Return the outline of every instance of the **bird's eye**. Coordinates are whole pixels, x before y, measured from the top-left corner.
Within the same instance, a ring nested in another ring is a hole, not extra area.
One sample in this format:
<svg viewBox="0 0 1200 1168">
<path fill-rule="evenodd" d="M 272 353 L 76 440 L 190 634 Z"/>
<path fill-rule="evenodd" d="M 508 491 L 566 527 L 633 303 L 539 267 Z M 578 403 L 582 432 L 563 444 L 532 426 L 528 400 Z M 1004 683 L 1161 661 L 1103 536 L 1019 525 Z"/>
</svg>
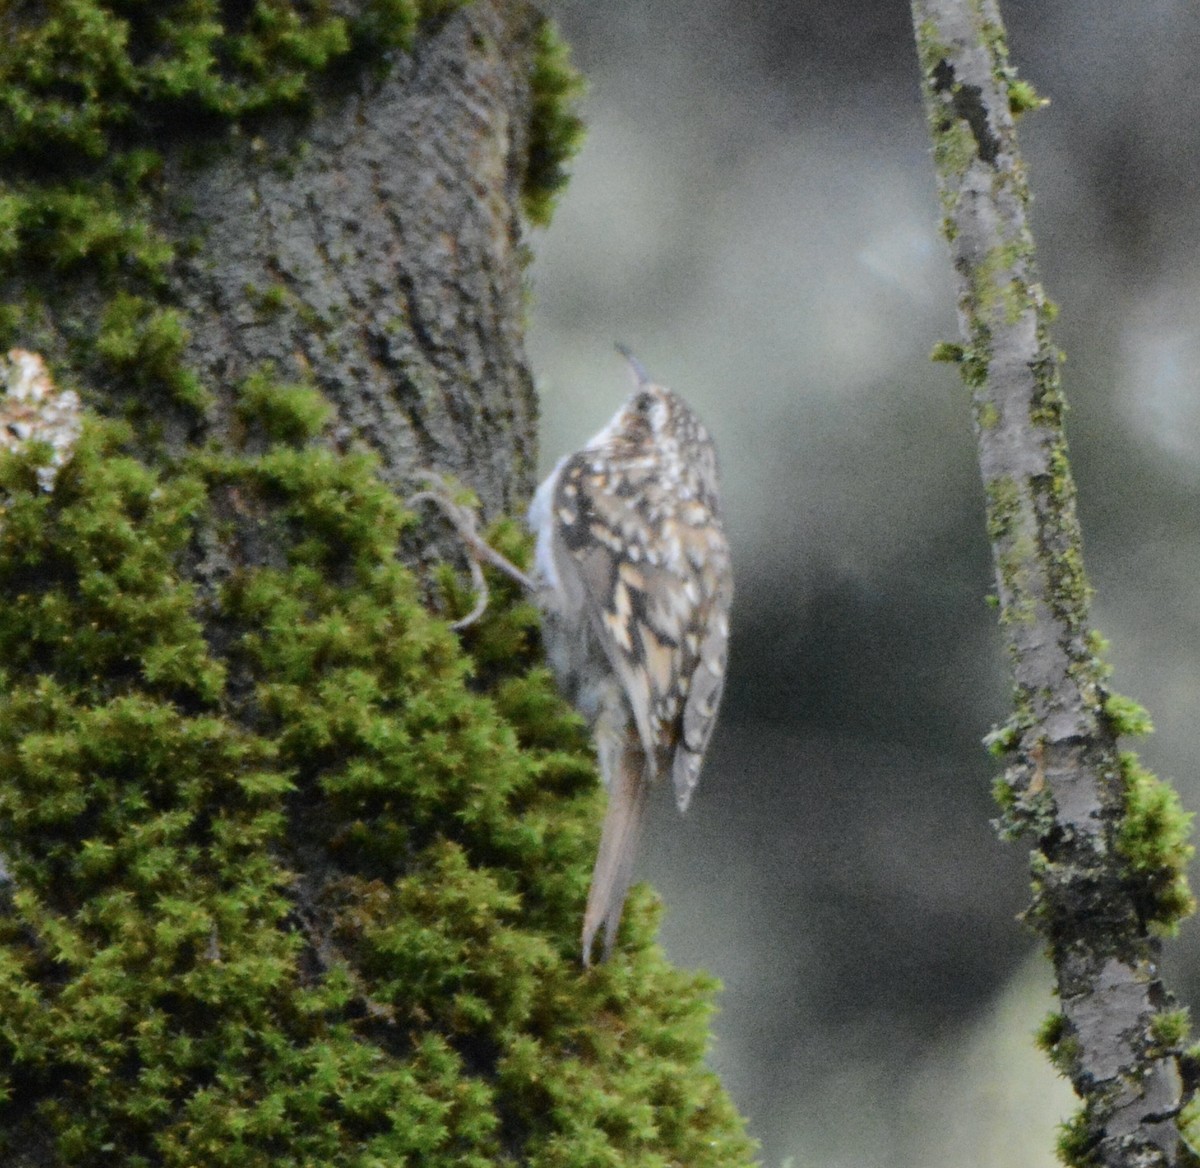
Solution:
<svg viewBox="0 0 1200 1168">
<path fill-rule="evenodd" d="M 648 417 L 652 412 L 655 402 L 655 398 L 653 394 L 646 392 L 642 392 L 637 395 L 634 400 L 634 408 L 642 415 Z"/>
</svg>

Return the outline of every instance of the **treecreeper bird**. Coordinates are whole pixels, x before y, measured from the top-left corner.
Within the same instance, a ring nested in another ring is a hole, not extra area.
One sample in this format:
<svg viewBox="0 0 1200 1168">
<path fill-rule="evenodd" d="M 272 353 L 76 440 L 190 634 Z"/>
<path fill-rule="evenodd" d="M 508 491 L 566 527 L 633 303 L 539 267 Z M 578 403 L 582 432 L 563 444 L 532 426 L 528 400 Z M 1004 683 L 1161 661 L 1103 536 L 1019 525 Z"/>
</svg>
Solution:
<svg viewBox="0 0 1200 1168">
<path fill-rule="evenodd" d="M 578 452 L 562 458 L 536 492 L 528 517 L 536 537 L 534 582 L 548 659 L 563 692 L 591 725 L 608 802 L 582 929 L 583 963 L 590 966 L 597 934 L 603 929 L 603 958 L 610 956 L 627 895 L 650 787 L 669 774 L 680 811 L 686 810 L 698 780 L 723 688 L 733 587 L 730 556 L 720 514 L 717 455 L 708 431 L 681 396 L 651 382 L 637 361 L 624 349 L 638 386 L 609 423 Z"/>
</svg>

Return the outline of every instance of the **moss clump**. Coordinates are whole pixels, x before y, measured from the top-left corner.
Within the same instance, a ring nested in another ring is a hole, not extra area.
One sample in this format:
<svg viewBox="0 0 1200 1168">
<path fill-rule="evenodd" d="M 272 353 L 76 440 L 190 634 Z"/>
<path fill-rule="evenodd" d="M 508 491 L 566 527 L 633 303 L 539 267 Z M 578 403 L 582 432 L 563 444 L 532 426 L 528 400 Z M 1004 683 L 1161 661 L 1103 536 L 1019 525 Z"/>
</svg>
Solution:
<svg viewBox="0 0 1200 1168">
<path fill-rule="evenodd" d="M 1006 624 L 1029 623 L 1035 619 L 1036 600 L 1030 590 L 1029 579 L 1037 555 L 1030 532 L 1031 523 L 1025 523 L 1026 487 L 1011 477 L 996 476 L 985 483 L 988 535 L 997 551 L 997 568 L 1001 586 L 1001 621 Z"/>
<path fill-rule="evenodd" d="M 1152 1018 L 1150 1026 L 1150 1039 L 1153 1045 L 1163 1051 L 1181 1049 L 1190 1033 L 1190 1011 L 1186 1008 L 1161 1012 Z"/>
<path fill-rule="evenodd" d="M 1060 1125 L 1056 1148 L 1060 1160 L 1066 1168 L 1094 1168 L 1099 1162 L 1097 1147 L 1100 1137 L 1096 1132 L 1090 1107 L 1086 1104 L 1081 1110 Z"/>
<path fill-rule="evenodd" d="M 998 776 L 993 779 L 991 788 L 992 796 L 1002 813 L 1006 815 L 1015 811 L 1018 804 L 1018 798 L 1011 782 L 1004 776 Z"/>
<path fill-rule="evenodd" d="M 981 390 L 986 386 L 991 357 L 989 345 L 983 344 L 977 344 L 966 350 L 960 366 L 960 371 L 964 384 L 969 388 L 976 390 Z"/>
<path fill-rule="evenodd" d="M 109 0 L 71 0 L 52 5 L 48 12 L 14 9 L 5 15 L 7 34 L 0 55 L 0 110 L 6 130 L 0 142 L 0 156 L 20 160 L 57 156 L 61 166 L 116 157 L 125 162 L 130 140 L 150 141 L 165 129 L 188 131 L 198 117 L 215 124 L 309 102 L 321 73 L 354 53 L 411 48 L 420 24 L 460 5 L 450 0 L 365 0 L 348 6 L 323 0 L 300 4 L 287 0 L 255 0 L 236 10 L 207 0 L 196 3 L 119 4 Z"/>
<path fill-rule="evenodd" d="M 527 166 L 522 191 L 525 212 L 530 222 L 538 226 L 548 226 L 556 200 L 568 181 L 567 165 L 582 146 L 585 129 L 577 109 L 585 88 L 581 74 L 571 64 L 569 51 L 555 24 L 548 19 L 540 27 L 532 76 L 533 105 Z"/>
<path fill-rule="evenodd" d="M 989 755 L 995 758 L 1001 758 L 1016 750 L 1025 727 L 1019 718 L 1014 717 L 1002 724 L 993 726 L 992 730 L 983 738 L 983 744 Z"/>
<path fill-rule="evenodd" d="M 332 415 L 331 407 L 317 389 L 308 386 L 281 384 L 270 367 L 258 370 L 244 381 L 240 388 L 237 405 L 238 414 L 246 425 L 260 427 L 266 439 L 287 445 L 301 445 L 320 434 Z"/>
<path fill-rule="evenodd" d="M 1036 387 L 1030 410 L 1030 420 L 1033 425 L 1045 427 L 1060 433 L 1067 407 L 1066 399 L 1062 391 L 1059 367 L 1062 355 L 1048 346 L 1043 346 L 1043 354 L 1032 366 Z M 1049 311 L 1043 315 L 1049 317 Z"/>
<path fill-rule="evenodd" d="M 182 359 L 187 339 L 187 331 L 180 314 L 173 309 L 157 307 L 146 298 L 118 292 L 109 304 L 95 338 L 94 351 L 101 364 L 120 378 L 124 386 L 134 393 L 143 408 L 157 396 L 164 394 L 202 414 L 211 404 L 211 396 L 201 385 L 197 377 L 183 365 Z"/>
<path fill-rule="evenodd" d="M 1154 728 L 1148 711 L 1134 700 L 1115 693 L 1109 693 L 1104 700 L 1104 714 L 1116 736 L 1144 736 L 1153 732 Z"/>
<path fill-rule="evenodd" d="M 443 622 L 431 616 L 394 550 L 409 519 L 368 459 L 311 448 L 305 438 L 320 422 L 307 391 L 275 388 L 264 378 L 245 388 L 242 409 L 264 437 L 262 453 L 208 450 L 159 472 L 130 457 L 127 428 L 91 421 L 51 494 L 39 488 L 34 458 L 0 457 L 0 850 L 12 879 L 0 932 L 0 1157 L 5 1163 L 252 1166 L 408 1163 L 456 1168 L 517 1162 L 552 1168 L 608 1163 L 684 1163 L 715 1168 L 749 1162 L 751 1146 L 703 1059 L 713 983 L 669 969 L 652 940 L 657 910 L 645 890 L 634 893 L 615 960 L 587 974 L 578 965 L 577 935 L 595 843 L 597 796 L 588 737 L 536 661 L 534 613 L 497 580 L 491 610 L 464 649 Z M 220 549 L 255 548 L 257 567 L 225 568 Z M 201 590 L 185 576 L 200 547 L 211 557 Z M 527 553 L 511 525 L 496 535 L 517 558 Z"/>
<path fill-rule="evenodd" d="M 1008 541 L 1013 538 L 1021 513 L 1021 492 L 1018 483 L 1010 477 L 996 477 L 986 482 L 987 514 L 988 534 L 993 543 Z"/>
<path fill-rule="evenodd" d="M 1188 1158 L 1183 1162 L 1191 1168 L 1200 1163 L 1200 1095 L 1193 1095 L 1180 1114 L 1178 1120 L 1178 1125 Z M 1193 1050 L 1191 1054 L 1194 1060 L 1197 1053 Z"/>
<path fill-rule="evenodd" d="M 46 6 L 10 6 L 0 20 L 0 293 L 0 342 L 44 349 L 60 364 L 68 359 L 85 381 L 101 377 L 146 401 L 147 391 L 192 419 L 206 414 L 210 398 L 182 361 L 187 325 L 164 299 L 169 269 L 179 249 L 165 231 L 162 141 L 203 145 L 275 112 L 307 110 L 323 73 L 357 54 L 410 45 L 423 9 L 418 0 L 363 0 L 355 6 L 261 0 L 234 9 L 206 0 L 195 3 L 116 3 L 111 0 L 66 0 Z M 63 335 L 43 334 L 43 296 L 57 303 L 66 276 L 91 288 L 108 302 L 100 311 L 60 313 Z"/>
<path fill-rule="evenodd" d="M 1009 80 L 1008 89 L 1009 108 L 1015 119 L 1026 113 L 1043 108 L 1049 104 L 1049 99 L 1041 97 L 1030 82 L 1014 77 Z"/>
<path fill-rule="evenodd" d="M 18 8 L 6 14 L 6 34 L 0 52 L 0 158 L 6 178 L 0 255 L 35 263 L 40 251 L 59 264 L 93 259 L 113 266 L 133 258 L 149 271 L 160 271 L 170 257 L 170 247 L 150 228 L 146 202 L 160 175 L 154 143 L 169 134 L 194 132 L 307 101 L 320 72 L 353 50 L 355 25 L 327 3 L 299 5 L 280 0 L 257 0 L 234 20 L 213 3 L 153 5 L 74 0 L 43 10 Z"/>
<path fill-rule="evenodd" d="M 1035 1044 L 1042 1050 L 1048 1053 L 1056 1047 L 1065 1035 L 1069 1025 L 1065 1016 L 1059 1012 L 1052 1012 L 1046 1016 L 1040 1024 L 1035 1035 Z"/>
<path fill-rule="evenodd" d="M 1027 238 L 996 246 L 983 257 L 971 273 L 971 286 L 976 311 L 980 317 L 990 319 L 995 313 L 1007 325 L 1013 325 L 1027 309 L 1036 308 L 1041 291 L 1027 282 L 1025 272 L 1032 253 L 1032 242 Z"/>
<path fill-rule="evenodd" d="M 1112 673 L 1112 667 L 1107 658 L 1111 645 L 1107 638 L 1097 629 L 1090 629 L 1086 635 L 1086 644 L 1089 655 L 1085 666 L 1089 673 L 1099 684 L 1108 680 Z"/>
<path fill-rule="evenodd" d="M 1173 934 L 1181 921 L 1194 911 L 1195 905 L 1186 876 L 1186 867 L 1195 850 L 1189 843 L 1192 814 L 1184 811 L 1174 789 L 1141 766 L 1135 754 L 1123 751 L 1120 761 L 1125 804 L 1117 833 L 1117 845 L 1137 882 L 1144 916 L 1166 934 Z"/>
<path fill-rule="evenodd" d="M 977 143 L 969 125 L 964 119 L 948 118 L 935 125 L 934 154 L 935 166 L 939 174 L 960 177 L 966 172 L 977 156 Z M 942 194 L 943 209 L 948 211 L 952 209 L 947 200 L 949 196 Z"/>
<path fill-rule="evenodd" d="M 1073 1072 L 1079 1053 L 1079 1043 L 1072 1033 L 1065 1015 L 1054 1011 L 1044 1019 L 1035 1035 L 1035 1043 L 1049 1058 L 1052 1064 L 1061 1075 L 1068 1076 Z"/>
<path fill-rule="evenodd" d="M 965 347 L 958 343 L 944 341 L 935 343 L 930 353 L 930 361 L 937 363 L 961 363 L 965 357 Z"/>
<path fill-rule="evenodd" d="M 995 428 L 1000 422 L 1000 413 L 998 408 L 991 400 L 982 400 L 976 404 L 976 422 L 980 429 L 987 430 Z"/>
</svg>

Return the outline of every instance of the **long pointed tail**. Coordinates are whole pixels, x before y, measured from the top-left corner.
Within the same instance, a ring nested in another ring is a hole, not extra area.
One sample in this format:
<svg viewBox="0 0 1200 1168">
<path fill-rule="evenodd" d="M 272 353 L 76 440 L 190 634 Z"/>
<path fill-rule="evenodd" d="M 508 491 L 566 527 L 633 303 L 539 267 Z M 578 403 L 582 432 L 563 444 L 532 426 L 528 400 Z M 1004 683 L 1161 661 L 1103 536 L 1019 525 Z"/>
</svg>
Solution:
<svg viewBox="0 0 1200 1168">
<path fill-rule="evenodd" d="M 582 931 L 583 965 L 590 968 L 596 934 L 602 927 L 604 932 L 602 960 L 607 960 L 612 951 L 632 877 L 635 857 L 646 809 L 649 784 L 645 776 L 645 756 L 632 735 L 631 740 L 621 751 L 610 783 L 608 804 L 592 878 Z"/>
</svg>

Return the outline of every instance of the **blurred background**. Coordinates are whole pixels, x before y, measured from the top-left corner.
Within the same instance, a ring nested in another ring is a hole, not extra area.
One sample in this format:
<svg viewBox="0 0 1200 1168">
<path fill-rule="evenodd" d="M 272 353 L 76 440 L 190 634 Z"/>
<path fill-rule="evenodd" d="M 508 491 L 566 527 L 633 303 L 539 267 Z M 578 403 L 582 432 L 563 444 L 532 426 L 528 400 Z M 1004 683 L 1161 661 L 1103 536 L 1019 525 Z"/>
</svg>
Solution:
<svg viewBox="0 0 1200 1168">
<path fill-rule="evenodd" d="M 1027 847 L 996 839 L 982 734 L 1008 714 L 1006 660 L 986 597 L 992 579 L 966 394 L 953 369 L 926 360 L 935 341 L 957 338 L 947 249 L 941 238 L 907 4 L 873 0 L 827 5 L 805 0 L 548 0 L 590 81 L 588 139 L 551 230 L 536 236 L 530 353 L 542 389 L 544 464 L 580 445 L 608 418 L 629 387 L 613 341 L 629 343 L 654 376 L 690 398 L 719 438 L 738 585 L 730 682 L 706 774 L 686 819 L 661 798 L 639 868 L 666 902 L 663 943 L 678 964 L 709 968 L 725 982 L 712 1060 L 761 1142 L 766 1166 L 1050 1166 L 1055 1126 L 1072 1109 L 1070 1092 L 1031 1045 L 1031 1031 L 1049 1007 L 1050 969 L 1016 915 L 1027 902 Z M 1200 8 L 1184 0 L 1002 0 L 1015 65 L 1053 104 L 1021 122 L 1044 285 L 1062 308 L 1055 339 L 1065 349 L 1070 438 L 1098 626 L 1111 638 L 1116 688 L 1148 704 L 1159 732 L 1143 746 L 1146 760 L 1198 807 L 1200 620 L 1200 90 L 1192 76 Z M 1191 924 L 1166 952 L 1166 980 L 1186 1003 L 1200 1000 L 1200 929 Z"/>
</svg>

